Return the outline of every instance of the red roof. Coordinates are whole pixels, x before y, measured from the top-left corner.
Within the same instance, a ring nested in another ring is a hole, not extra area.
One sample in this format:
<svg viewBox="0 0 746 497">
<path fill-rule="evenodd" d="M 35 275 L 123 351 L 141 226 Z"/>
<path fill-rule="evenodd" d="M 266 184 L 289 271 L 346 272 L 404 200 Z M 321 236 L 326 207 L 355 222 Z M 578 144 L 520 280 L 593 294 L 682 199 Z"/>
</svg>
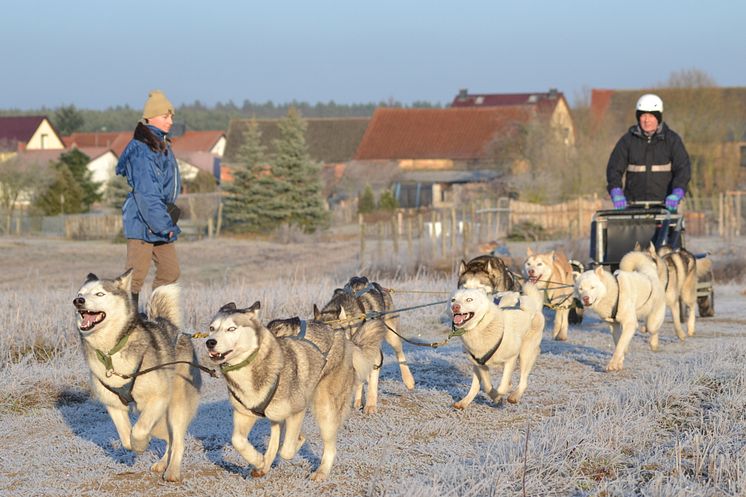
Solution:
<svg viewBox="0 0 746 497">
<path fill-rule="evenodd" d="M 33 134 L 47 117 L 45 116 L 2 116 L 0 119 L 0 142 L 5 142 L 9 144 L 14 144 L 18 142 L 26 143 L 30 140 Z"/>
<path fill-rule="evenodd" d="M 209 152 L 216 145 L 220 138 L 225 136 L 225 132 L 218 130 L 210 131 L 187 131 L 182 135 L 177 137 L 171 138 L 172 148 L 175 154 L 191 152 Z"/>
<path fill-rule="evenodd" d="M 511 106 L 513 107 L 422 109 L 380 108 L 375 111 L 355 156 L 356 160 L 437 159 L 467 160 L 484 158 L 487 146 L 499 135 L 511 133 L 519 126 L 528 122 L 533 114 L 532 109 L 525 106 Z"/>
<path fill-rule="evenodd" d="M 79 148 L 90 147 L 105 147 L 110 149 L 118 156 L 120 157 L 126 146 L 132 138 L 133 134 L 130 130 L 125 132 L 82 132 L 74 133 L 68 136 L 63 137 L 63 141 L 67 149 L 75 145 Z"/>
</svg>

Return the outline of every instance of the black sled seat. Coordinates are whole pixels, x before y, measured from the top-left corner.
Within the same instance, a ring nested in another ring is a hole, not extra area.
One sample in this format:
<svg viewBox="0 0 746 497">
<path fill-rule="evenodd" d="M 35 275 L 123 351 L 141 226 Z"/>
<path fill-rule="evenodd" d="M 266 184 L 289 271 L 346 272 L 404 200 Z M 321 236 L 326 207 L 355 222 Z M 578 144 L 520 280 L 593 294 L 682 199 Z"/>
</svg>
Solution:
<svg viewBox="0 0 746 497">
<path fill-rule="evenodd" d="M 595 213 L 591 224 L 590 243 L 590 255 L 592 268 L 599 265 L 609 266 L 612 271 L 617 269 L 620 261 L 623 256 L 634 249 L 637 242 L 645 249 L 651 241 L 657 249 L 667 244 L 674 249 L 683 247 L 683 216 L 677 213 L 671 213 L 663 207 L 646 205 L 640 206 L 634 205 L 630 208 L 622 210 L 600 210 Z"/>
</svg>

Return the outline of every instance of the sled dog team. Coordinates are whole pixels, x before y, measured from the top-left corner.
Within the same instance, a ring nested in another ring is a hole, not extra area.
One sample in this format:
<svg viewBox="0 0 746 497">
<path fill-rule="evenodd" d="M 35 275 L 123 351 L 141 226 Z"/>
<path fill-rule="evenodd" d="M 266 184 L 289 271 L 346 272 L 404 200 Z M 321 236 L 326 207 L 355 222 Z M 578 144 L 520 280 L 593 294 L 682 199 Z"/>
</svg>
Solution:
<svg viewBox="0 0 746 497">
<path fill-rule="evenodd" d="M 326 479 L 336 456 L 337 433 L 353 405 L 367 413 L 376 413 L 379 369 L 383 361 L 382 344 L 384 339 L 396 353 L 403 383 L 410 390 L 416 386 L 403 352 L 398 319 L 389 291 L 363 277 L 352 277 L 320 310 L 314 305 L 312 320 L 294 317 L 261 323 L 259 301 L 244 309 L 231 302 L 221 307 L 210 322 L 206 345 L 208 357 L 222 372 L 233 411 L 232 445 L 252 467 L 252 476 L 264 476 L 278 454 L 286 460 L 295 456 L 306 440 L 301 430 L 306 411 L 310 407 L 319 429 L 323 447 L 321 461 L 311 480 Z M 564 255 L 558 252 L 535 253 L 528 249 L 522 283 L 497 256 L 481 256 L 460 264 L 457 288 L 450 298 L 449 315 L 452 336 L 459 336 L 472 367 L 472 382 L 467 394 L 452 407 L 464 410 L 481 390 L 494 401 L 519 402 L 527 387 L 528 377 L 538 356 L 545 323 L 543 306 L 555 310 L 552 337 L 565 341 L 576 299 L 609 323 L 616 348 L 606 370 L 620 370 L 639 321 L 643 321 L 651 349 L 656 350 L 666 305 L 671 308 L 675 331 L 682 341 L 686 336 L 680 322 L 680 305 L 688 307 L 687 334 L 693 335 L 696 298 L 696 263 L 688 251 L 650 248 L 634 250 L 621 259 L 619 271 L 612 275 L 601 267 L 577 275 Z M 186 431 L 197 410 L 201 383 L 200 369 L 190 336 L 183 333 L 179 289 L 176 284 L 155 288 L 142 315 L 130 299 L 131 270 L 114 279 L 101 279 L 90 273 L 73 301 L 85 360 L 89 367 L 92 393 L 105 405 L 124 447 L 142 454 L 153 436 L 167 442 L 165 454 L 150 468 L 168 481 L 180 481 Z M 247 436 L 261 417 L 270 422 L 270 438 L 263 454 L 254 449 Z M 501 364 L 504 371 L 496 389 L 492 385 L 490 369 Z M 521 373 L 517 387 L 511 393 L 511 376 L 517 365 Z M 133 427 L 129 420 L 130 403 L 140 413 Z M 363 384 L 367 382 L 367 393 L 363 404 Z"/>
</svg>

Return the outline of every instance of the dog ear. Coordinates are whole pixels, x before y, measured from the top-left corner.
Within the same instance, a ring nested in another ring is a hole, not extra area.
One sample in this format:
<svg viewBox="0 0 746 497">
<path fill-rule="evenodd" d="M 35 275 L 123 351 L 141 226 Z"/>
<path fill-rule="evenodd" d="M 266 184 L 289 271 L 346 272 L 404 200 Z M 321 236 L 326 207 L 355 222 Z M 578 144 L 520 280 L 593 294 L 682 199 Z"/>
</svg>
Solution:
<svg viewBox="0 0 746 497">
<path fill-rule="evenodd" d="M 594 269 L 594 273 L 598 276 L 600 277 L 603 275 L 604 271 L 603 266 L 599 265 Z"/>
<path fill-rule="evenodd" d="M 458 270 L 459 277 L 465 273 L 466 269 L 466 264 L 464 260 L 462 259 L 460 262 Z"/>
<path fill-rule="evenodd" d="M 256 301 L 248 308 L 243 310 L 244 313 L 249 313 L 253 314 L 257 317 L 259 317 L 259 311 L 261 307 L 260 301 Z"/>
<path fill-rule="evenodd" d="M 219 312 L 224 312 L 235 311 L 237 308 L 235 303 L 233 301 L 222 306 L 219 310 Z"/>
<path fill-rule="evenodd" d="M 320 319 L 321 314 L 316 304 L 314 304 L 313 307 L 313 314 L 314 320 L 319 321 Z"/>
<path fill-rule="evenodd" d="M 341 306 L 340 305 L 338 315 L 338 319 L 342 319 L 342 320 L 347 318 L 344 308 Z"/>
<path fill-rule="evenodd" d="M 527 249 L 526 253 L 527 257 L 529 257 L 533 256 L 534 252 L 533 251 L 530 247 L 527 247 Z"/>
<path fill-rule="evenodd" d="M 655 257 L 657 254 L 657 252 L 654 243 L 651 241 L 649 244 L 648 248 L 648 252 L 651 256 Z"/>
<path fill-rule="evenodd" d="M 118 277 L 115 280 L 116 285 L 121 289 L 129 292 L 131 288 L 131 283 L 133 271 L 134 269 L 130 268 Z"/>
<path fill-rule="evenodd" d="M 89 273 L 86 278 L 85 283 L 87 283 L 91 281 L 97 281 L 100 279 L 93 273 Z"/>
</svg>

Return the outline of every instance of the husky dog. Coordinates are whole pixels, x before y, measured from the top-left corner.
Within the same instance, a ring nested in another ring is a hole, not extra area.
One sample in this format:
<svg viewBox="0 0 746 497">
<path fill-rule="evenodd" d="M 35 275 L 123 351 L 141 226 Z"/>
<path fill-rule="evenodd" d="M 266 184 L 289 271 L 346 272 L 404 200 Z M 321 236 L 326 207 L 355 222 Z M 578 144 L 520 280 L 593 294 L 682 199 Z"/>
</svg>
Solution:
<svg viewBox="0 0 746 497">
<path fill-rule="evenodd" d="M 151 435 L 166 441 L 167 447 L 163 457 L 150 468 L 168 481 L 180 481 L 180 470 L 184 449 L 184 438 L 189 424 L 197 410 L 201 378 L 190 336 L 178 332 L 182 325 L 179 297 L 179 287 L 175 284 L 160 286 L 153 291 L 149 301 L 147 321 L 138 312 L 130 298 L 131 269 L 115 279 L 101 279 L 90 273 L 73 301 L 84 355 L 89 368 L 92 391 L 105 406 L 113 421 L 123 446 L 140 454 L 148 447 Z M 140 414 L 133 428 L 130 423 L 128 407 L 132 402 Z"/>
<path fill-rule="evenodd" d="M 383 328 L 382 335 L 395 352 L 404 384 L 410 390 L 414 389 L 415 383 L 404 354 L 401 340 L 398 335 L 399 321 L 398 315 L 387 314 L 380 319 L 365 320 L 364 316 L 369 312 L 382 312 L 394 310 L 392 296 L 376 282 L 371 282 L 364 276 L 353 276 L 343 289 L 336 289 L 330 301 L 320 310 L 314 308 L 314 319 L 330 323 L 342 322 L 342 325 L 334 325 L 335 328 L 344 328 L 350 337 L 364 331 L 366 327 Z M 364 410 L 366 414 L 377 412 L 378 383 L 380 363 L 368 375 L 368 385 Z M 362 383 L 355 392 L 354 408 L 359 409 L 362 405 Z M 377 335 L 379 333 L 366 331 L 368 335 Z M 381 363 L 383 356 L 379 351 Z"/>
<path fill-rule="evenodd" d="M 684 331 L 681 324 L 681 311 L 685 305 L 687 309 L 687 332 L 689 336 L 693 336 L 695 332 L 695 307 L 697 303 L 696 289 L 697 285 L 697 276 L 696 259 L 692 253 L 682 248 L 674 250 L 669 246 L 662 246 L 657 251 L 651 242 L 646 252 L 656 266 L 659 278 L 665 290 L 666 304 L 670 308 L 675 331 L 680 340 L 685 340 L 687 335 Z M 634 250 L 643 251 L 637 244 Z"/>
<path fill-rule="evenodd" d="M 487 293 L 492 294 L 499 292 L 512 291 L 516 291 L 520 290 L 520 283 L 516 280 L 503 261 L 498 257 L 490 255 L 480 255 L 466 262 L 462 260 L 459 265 L 458 288 L 483 288 Z"/>
<path fill-rule="evenodd" d="M 568 335 L 569 317 L 571 308 L 574 308 L 573 287 L 574 279 L 572 267 L 564 253 L 553 251 L 549 253 L 534 253 L 529 246 L 527 250 L 527 257 L 523 268 L 526 281 L 533 283 L 540 289 L 544 291 L 546 306 L 555 310 L 555 316 L 552 335 L 555 340 L 567 341 Z"/>
<path fill-rule="evenodd" d="M 464 398 L 453 404 L 456 409 L 465 409 L 473 400 L 481 388 L 493 401 L 498 402 L 507 394 L 511 386 L 511 377 L 517 361 L 520 363 L 520 380 L 518 386 L 508 397 L 509 402 L 518 403 L 526 388 L 529 375 L 540 352 L 540 345 L 545 321 L 542 313 L 543 301 L 541 294 L 534 284 L 525 284 L 522 295 L 516 292 L 507 292 L 503 294 L 499 304 L 495 304 L 483 289 L 457 289 L 451 299 L 452 322 L 454 329 L 460 331 L 465 351 L 469 356 L 473 366 L 472 383 L 470 389 Z M 504 364 L 502 378 L 497 389 L 493 388 L 490 377 L 490 367 L 499 364 Z"/>
<path fill-rule="evenodd" d="M 380 355 L 380 346 L 385 330 L 382 326 L 366 327 L 349 339 L 343 330 L 334 330 L 331 326 L 319 321 L 306 321 L 296 317 L 285 319 L 276 319 L 267 323 L 267 327 L 276 337 L 288 337 L 303 338 L 315 344 L 326 358 L 315 396 L 314 413 L 320 427 L 324 448 L 324 458 L 321 465 L 324 469 L 319 469 L 320 474 L 328 474 L 336 455 L 336 433 L 349 413 L 355 387 L 363 383 L 378 362 Z"/>
<path fill-rule="evenodd" d="M 233 303 L 225 304 L 212 319 L 209 329 L 210 333 L 206 345 L 210 359 L 219 365 L 227 384 L 234 415 L 232 444 L 245 460 L 253 466 L 252 476 L 259 477 L 268 473 L 278 451 L 282 426 L 286 431 L 279 455 L 287 460 L 295 456 L 305 441 L 301 430 L 306 408 L 312 405 L 324 444 L 321 465 L 311 476 L 311 480 L 324 480 L 329 473 L 336 453 L 336 437 L 343 413 L 338 407 L 343 400 L 334 405 L 328 405 L 329 393 L 317 388 L 327 360 L 319 347 L 307 340 L 294 337 L 277 337 L 260 322 L 258 315 L 261 303 L 255 302 L 250 308 L 240 309 Z M 264 416 L 270 421 L 270 436 L 265 455 L 260 454 L 247 439 L 256 421 Z"/>
<path fill-rule="evenodd" d="M 646 330 L 650 335 L 649 345 L 652 351 L 658 350 L 658 332 L 665 316 L 665 294 L 654 263 L 643 253 L 634 251 L 625 255 L 620 262 L 620 269 L 613 275 L 605 271 L 602 266 L 582 273 L 576 281 L 575 289 L 584 306 L 591 308 L 603 319 L 610 323 L 610 328 L 615 344 L 615 350 L 606 370 L 611 371 L 623 369 L 624 356 L 637 327 L 638 321 L 644 319 L 646 324 Z"/>
</svg>

